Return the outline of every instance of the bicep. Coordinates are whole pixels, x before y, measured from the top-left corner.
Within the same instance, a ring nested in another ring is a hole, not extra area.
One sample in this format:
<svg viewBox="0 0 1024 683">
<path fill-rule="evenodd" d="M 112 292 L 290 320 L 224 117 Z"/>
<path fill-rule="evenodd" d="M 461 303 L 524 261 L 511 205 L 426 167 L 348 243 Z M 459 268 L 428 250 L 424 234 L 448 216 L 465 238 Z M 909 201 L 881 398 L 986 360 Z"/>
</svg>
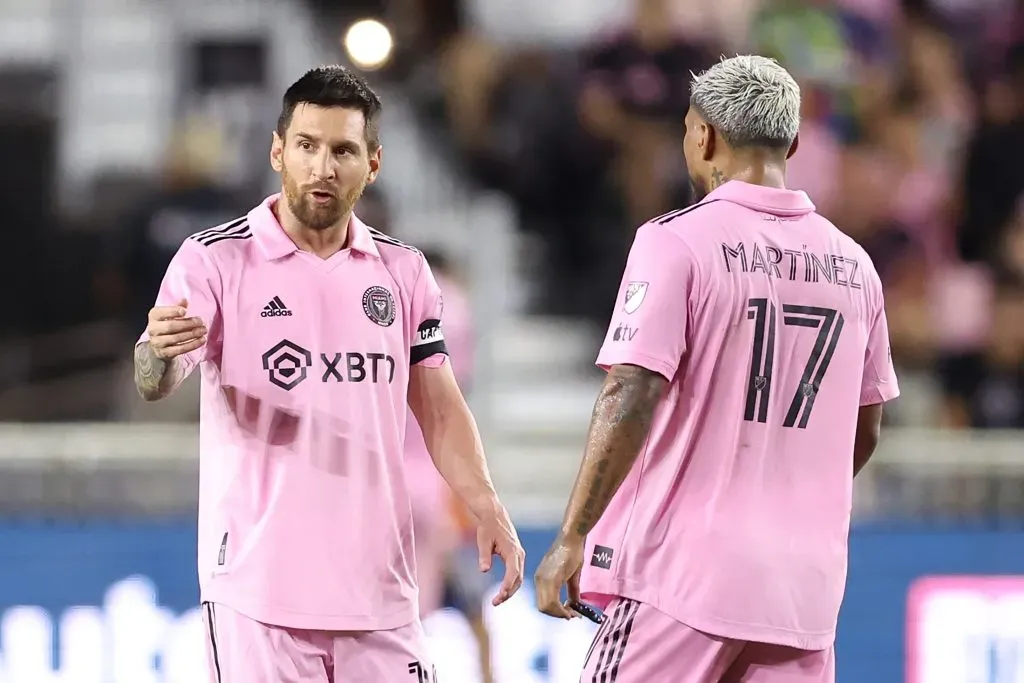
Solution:
<svg viewBox="0 0 1024 683">
<path fill-rule="evenodd" d="M 651 404 L 657 403 L 663 395 L 670 381 L 660 372 L 636 364 L 617 364 L 609 368 L 605 382 L 606 386 L 612 385 L 626 388 L 628 394 L 635 402 Z"/>
<path fill-rule="evenodd" d="M 883 403 L 875 403 L 868 405 L 861 406 L 858 412 L 855 439 L 855 456 L 865 457 L 870 455 L 874 450 L 879 440 L 883 414 Z"/>
</svg>

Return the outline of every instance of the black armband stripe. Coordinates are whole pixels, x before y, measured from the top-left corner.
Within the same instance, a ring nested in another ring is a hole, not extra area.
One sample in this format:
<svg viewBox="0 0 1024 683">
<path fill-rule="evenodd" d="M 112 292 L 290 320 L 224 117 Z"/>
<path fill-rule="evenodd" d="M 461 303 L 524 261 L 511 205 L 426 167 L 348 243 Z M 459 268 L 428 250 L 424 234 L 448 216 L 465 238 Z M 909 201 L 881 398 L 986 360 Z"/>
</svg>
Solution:
<svg viewBox="0 0 1024 683">
<path fill-rule="evenodd" d="M 414 346 L 411 348 L 410 359 L 410 364 L 414 365 L 421 362 L 434 355 L 439 354 L 447 355 L 448 353 L 445 342 L 443 339 L 431 343 Z"/>
</svg>

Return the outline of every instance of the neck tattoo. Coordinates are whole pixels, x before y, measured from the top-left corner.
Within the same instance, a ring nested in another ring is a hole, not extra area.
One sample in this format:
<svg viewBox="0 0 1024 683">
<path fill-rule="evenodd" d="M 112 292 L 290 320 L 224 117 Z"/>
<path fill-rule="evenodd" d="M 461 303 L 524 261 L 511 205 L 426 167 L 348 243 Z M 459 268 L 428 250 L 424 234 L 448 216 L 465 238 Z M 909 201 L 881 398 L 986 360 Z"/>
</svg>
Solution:
<svg viewBox="0 0 1024 683">
<path fill-rule="evenodd" d="M 720 170 L 715 167 L 712 167 L 711 176 L 711 188 L 716 189 L 722 185 L 726 180 L 725 176 Z"/>
</svg>

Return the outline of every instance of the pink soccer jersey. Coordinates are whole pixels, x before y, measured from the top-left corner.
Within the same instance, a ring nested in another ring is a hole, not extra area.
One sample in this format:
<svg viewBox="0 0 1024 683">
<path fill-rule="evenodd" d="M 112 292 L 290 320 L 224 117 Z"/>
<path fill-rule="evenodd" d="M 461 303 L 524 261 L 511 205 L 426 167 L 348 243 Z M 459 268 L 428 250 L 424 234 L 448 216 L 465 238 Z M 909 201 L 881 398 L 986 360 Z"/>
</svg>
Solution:
<svg viewBox="0 0 1024 683">
<path fill-rule="evenodd" d="M 222 603 L 248 618 L 278 626 L 322 630 L 384 630 L 406 625 L 417 617 L 417 592 L 408 481 L 403 462 L 410 364 L 442 365 L 446 360 L 439 290 L 421 254 L 351 218 L 349 246 L 325 260 L 297 249 L 271 212 L 276 194 L 239 220 L 187 238 L 168 268 L 157 302 L 161 306 L 188 300 L 188 314 L 205 320 L 210 341 L 185 361 L 201 369 L 200 476 L 198 570 L 203 601 Z"/>
<path fill-rule="evenodd" d="M 846 576 L 855 429 L 859 407 L 897 397 L 880 281 L 865 251 L 818 214 L 806 194 L 730 181 L 696 205 L 652 220 L 637 231 L 609 330 L 597 362 L 602 368 L 629 363 L 664 375 L 671 382 L 656 413 L 648 441 L 620 490 L 589 537 L 583 581 L 584 595 L 601 605 L 618 595 L 647 603 L 692 628 L 723 637 L 816 650 L 832 645 Z"/>
</svg>

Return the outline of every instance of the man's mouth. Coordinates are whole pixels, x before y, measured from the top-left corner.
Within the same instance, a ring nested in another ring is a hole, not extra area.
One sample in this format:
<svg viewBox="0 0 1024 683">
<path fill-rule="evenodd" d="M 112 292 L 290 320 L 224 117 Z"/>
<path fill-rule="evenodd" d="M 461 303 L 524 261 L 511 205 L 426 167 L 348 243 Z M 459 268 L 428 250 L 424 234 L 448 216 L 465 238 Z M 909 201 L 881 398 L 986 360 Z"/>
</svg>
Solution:
<svg viewBox="0 0 1024 683">
<path fill-rule="evenodd" d="M 334 195 L 332 192 L 325 190 L 314 190 L 309 193 L 317 203 L 325 204 L 330 202 L 334 199 Z"/>
</svg>

